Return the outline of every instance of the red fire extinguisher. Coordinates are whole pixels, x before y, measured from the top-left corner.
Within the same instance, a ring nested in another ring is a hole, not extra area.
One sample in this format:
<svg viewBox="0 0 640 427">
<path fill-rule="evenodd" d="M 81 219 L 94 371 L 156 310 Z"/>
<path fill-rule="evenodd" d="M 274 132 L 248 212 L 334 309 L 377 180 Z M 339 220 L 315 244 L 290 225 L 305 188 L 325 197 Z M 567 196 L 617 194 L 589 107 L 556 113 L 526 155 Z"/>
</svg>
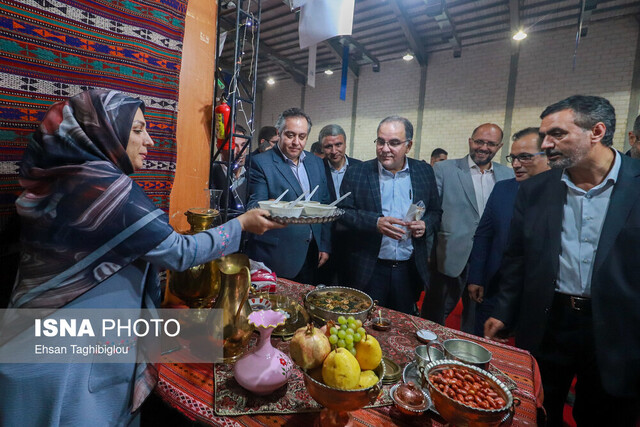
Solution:
<svg viewBox="0 0 640 427">
<path fill-rule="evenodd" d="M 216 137 L 216 146 L 219 148 L 225 145 L 224 149 L 228 149 L 228 144 L 224 144 L 229 140 L 231 134 L 230 129 L 230 117 L 231 109 L 229 105 L 227 104 L 224 98 L 221 103 L 216 107 L 214 111 L 215 115 Z"/>
</svg>

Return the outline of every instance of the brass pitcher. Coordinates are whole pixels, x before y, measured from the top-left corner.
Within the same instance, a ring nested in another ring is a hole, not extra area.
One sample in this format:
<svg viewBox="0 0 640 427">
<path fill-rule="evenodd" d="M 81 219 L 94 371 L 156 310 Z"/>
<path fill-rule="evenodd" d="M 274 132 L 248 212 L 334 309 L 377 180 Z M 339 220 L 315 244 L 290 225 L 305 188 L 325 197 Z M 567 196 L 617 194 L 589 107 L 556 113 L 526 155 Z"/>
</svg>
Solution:
<svg viewBox="0 0 640 427">
<path fill-rule="evenodd" d="M 222 309 L 223 313 L 223 363 L 234 362 L 242 356 L 247 349 L 248 342 L 254 329 L 249 323 L 248 318 L 251 310 L 248 300 L 251 284 L 250 264 L 248 256 L 241 254 L 232 254 L 221 258 L 215 261 L 220 274 L 220 292 L 215 302 L 214 309 Z"/>
<path fill-rule="evenodd" d="M 181 299 L 191 308 L 197 308 L 210 307 L 219 292 L 220 286 L 220 276 L 218 267 L 214 260 L 206 263 L 195 266 L 181 272 L 177 272 L 171 271 L 169 277 L 169 289 L 171 293 Z M 216 219 L 219 215 L 218 211 L 213 209 L 199 208 L 191 208 L 185 214 L 190 225 L 190 230 L 184 234 L 191 235 L 212 228 Z"/>
</svg>

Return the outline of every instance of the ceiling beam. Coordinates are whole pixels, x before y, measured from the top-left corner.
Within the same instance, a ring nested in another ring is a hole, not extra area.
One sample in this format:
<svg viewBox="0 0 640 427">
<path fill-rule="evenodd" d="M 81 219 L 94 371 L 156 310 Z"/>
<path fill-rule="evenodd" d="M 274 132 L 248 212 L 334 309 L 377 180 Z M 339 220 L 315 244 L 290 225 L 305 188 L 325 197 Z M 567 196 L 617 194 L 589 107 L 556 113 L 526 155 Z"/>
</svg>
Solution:
<svg viewBox="0 0 640 427">
<path fill-rule="evenodd" d="M 584 9 L 581 18 L 581 22 L 579 23 L 581 30 L 580 37 L 586 37 L 588 30 L 588 25 L 589 25 L 593 10 L 595 10 L 598 4 L 598 0 L 584 0 Z"/>
<path fill-rule="evenodd" d="M 416 59 L 421 66 L 427 66 L 427 57 L 422 44 L 420 42 L 420 38 L 412 24 L 411 19 L 408 15 L 405 8 L 400 5 L 397 0 L 388 0 L 389 5 L 393 11 L 414 55 L 415 55 Z"/>
<path fill-rule="evenodd" d="M 520 30 L 520 0 L 509 0 L 510 28 L 513 35 Z"/>
<path fill-rule="evenodd" d="M 339 60 L 342 64 L 343 56 L 343 48 L 344 44 L 340 43 L 338 36 L 330 39 L 326 40 L 326 43 L 330 46 L 331 50 Z M 355 60 L 350 58 L 347 65 L 356 78 L 359 76 L 360 69 L 359 65 Z"/>
<path fill-rule="evenodd" d="M 441 30 L 443 39 L 448 41 L 453 50 L 453 56 L 457 58 L 461 56 L 461 43 L 452 20 L 451 19 L 446 6 L 443 0 L 424 0 L 427 7 L 427 15 L 434 18 Z"/>
<path fill-rule="evenodd" d="M 304 86 L 306 82 L 307 75 L 306 71 L 297 66 L 294 62 L 282 56 L 271 47 L 262 41 L 260 41 L 258 47 L 259 57 L 267 59 L 275 63 L 291 76 L 296 82 Z M 229 32 L 228 37 L 231 35 L 231 40 L 235 39 L 235 23 L 221 16 L 220 17 L 219 22 L 222 29 Z"/>
</svg>

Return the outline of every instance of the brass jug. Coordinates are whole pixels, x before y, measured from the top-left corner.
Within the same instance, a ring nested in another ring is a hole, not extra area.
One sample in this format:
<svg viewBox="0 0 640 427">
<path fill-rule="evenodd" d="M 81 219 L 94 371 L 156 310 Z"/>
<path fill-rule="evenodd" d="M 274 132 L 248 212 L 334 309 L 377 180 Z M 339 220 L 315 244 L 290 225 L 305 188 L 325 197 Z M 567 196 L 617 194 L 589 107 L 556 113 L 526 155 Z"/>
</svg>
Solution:
<svg viewBox="0 0 640 427">
<path fill-rule="evenodd" d="M 169 277 L 169 289 L 171 293 L 181 299 L 191 308 L 199 308 L 210 307 L 217 296 L 220 288 L 220 276 L 217 264 L 213 261 L 195 266 L 181 272 L 177 272 L 171 271 Z M 202 208 L 191 208 L 185 213 L 187 220 L 191 227 L 189 231 L 185 233 L 191 235 L 212 228 L 219 214 L 218 210 Z"/>
<path fill-rule="evenodd" d="M 248 300 L 251 284 L 251 279 L 249 258 L 245 255 L 237 253 L 223 257 L 215 261 L 218 267 L 220 278 L 220 292 L 213 308 L 223 310 L 223 362 L 228 363 L 236 361 L 246 352 L 248 342 L 254 329 L 249 323 L 248 319 L 251 309 Z"/>
</svg>

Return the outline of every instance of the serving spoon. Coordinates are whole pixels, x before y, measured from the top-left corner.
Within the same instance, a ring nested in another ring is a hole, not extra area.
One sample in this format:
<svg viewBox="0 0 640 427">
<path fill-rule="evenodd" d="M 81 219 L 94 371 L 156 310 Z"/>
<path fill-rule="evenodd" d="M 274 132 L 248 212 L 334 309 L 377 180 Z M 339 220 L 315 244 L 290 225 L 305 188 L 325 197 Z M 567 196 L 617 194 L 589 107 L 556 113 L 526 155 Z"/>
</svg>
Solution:
<svg viewBox="0 0 640 427">
<path fill-rule="evenodd" d="M 288 193 L 289 189 L 285 189 L 285 191 L 273 201 L 273 203 L 277 203 L 278 202 Z"/>
<path fill-rule="evenodd" d="M 350 195 L 351 195 L 351 192 L 347 192 L 347 193 L 343 195 L 339 198 L 337 199 L 333 202 L 328 205 L 330 206 L 335 206 L 340 202 Z"/>
</svg>

